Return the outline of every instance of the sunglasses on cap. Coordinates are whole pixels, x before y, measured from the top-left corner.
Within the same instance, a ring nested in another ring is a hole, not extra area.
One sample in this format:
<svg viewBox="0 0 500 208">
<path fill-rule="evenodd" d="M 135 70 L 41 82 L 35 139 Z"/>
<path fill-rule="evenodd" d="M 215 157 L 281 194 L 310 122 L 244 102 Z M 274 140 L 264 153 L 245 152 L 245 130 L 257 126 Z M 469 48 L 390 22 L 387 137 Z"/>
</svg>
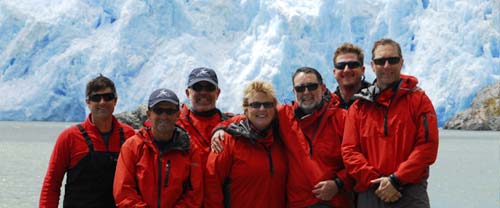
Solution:
<svg viewBox="0 0 500 208">
<path fill-rule="evenodd" d="M 273 108 L 274 107 L 274 103 L 272 102 L 253 102 L 246 105 L 246 106 L 256 109 L 260 109 L 262 106 L 267 109 L 269 108 Z"/>
<path fill-rule="evenodd" d="M 377 65 L 385 65 L 386 61 L 388 61 L 390 65 L 394 64 L 399 63 L 401 59 L 401 57 L 388 57 L 386 58 L 381 58 L 373 59 L 373 62 Z"/>
<path fill-rule="evenodd" d="M 151 109 L 154 113 L 158 115 L 163 115 L 161 114 L 166 113 L 168 115 L 173 115 L 179 111 L 179 109 L 167 108 L 165 108 L 155 107 Z"/>
<path fill-rule="evenodd" d="M 347 65 L 348 67 L 348 68 L 352 69 L 357 68 L 361 66 L 361 63 L 357 61 L 351 61 L 347 62 L 341 62 L 334 64 L 335 68 L 339 70 L 344 70 Z"/>
<path fill-rule="evenodd" d="M 309 91 L 313 91 L 316 90 L 319 86 L 319 84 L 317 83 L 307 83 L 307 84 L 296 86 L 294 88 L 296 92 L 304 92 L 307 87 L 308 92 Z"/>
<path fill-rule="evenodd" d="M 102 94 L 93 94 L 89 96 L 88 97 L 89 100 L 93 102 L 100 102 L 102 98 L 103 99 L 107 102 L 114 100 L 116 97 L 114 93 L 106 93 Z"/>
<path fill-rule="evenodd" d="M 199 83 L 195 83 L 197 84 L 192 85 L 190 88 L 197 92 L 199 92 L 203 90 L 210 92 L 214 91 L 215 89 L 216 91 L 216 86 L 212 84 L 209 84 L 203 85 Z"/>
</svg>

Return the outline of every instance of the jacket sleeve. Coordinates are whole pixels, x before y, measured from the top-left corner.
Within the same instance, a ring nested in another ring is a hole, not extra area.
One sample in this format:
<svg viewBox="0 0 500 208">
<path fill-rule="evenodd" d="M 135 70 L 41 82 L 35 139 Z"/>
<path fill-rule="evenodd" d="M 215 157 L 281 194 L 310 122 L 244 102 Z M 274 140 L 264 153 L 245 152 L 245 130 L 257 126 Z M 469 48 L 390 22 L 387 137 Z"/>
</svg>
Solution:
<svg viewBox="0 0 500 208">
<path fill-rule="evenodd" d="M 345 166 L 349 173 L 361 186 L 366 188 L 370 186 L 370 181 L 379 177 L 379 174 L 374 167 L 369 164 L 365 156 L 361 151 L 360 132 L 360 121 L 358 117 L 359 110 L 356 101 L 349 109 L 346 118 L 343 141 L 341 150 Z"/>
<path fill-rule="evenodd" d="M 202 207 L 204 189 L 203 186 L 203 169 L 199 149 L 195 145 L 191 145 L 190 155 L 191 159 L 191 165 L 190 176 L 189 178 L 191 187 L 188 187 L 188 189 L 182 196 L 179 200 L 175 207 L 179 208 L 198 207 Z"/>
<path fill-rule="evenodd" d="M 47 170 L 42 187 L 40 195 L 39 206 L 41 208 L 54 208 L 58 207 L 59 200 L 60 194 L 60 189 L 66 170 L 70 168 L 71 152 L 70 134 L 66 131 L 61 133 L 55 143 L 49 162 Z"/>
<path fill-rule="evenodd" d="M 348 174 L 347 169 L 346 169 L 344 164 L 343 163 L 342 169 L 338 170 L 336 173 L 334 177 L 338 177 L 342 182 L 343 183 L 343 187 L 342 189 L 346 192 L 351 192 L 353 187 L 354 182 L 352 177 Z M 343 134 L 345 130 L 345 120 L 347 112 L 347 111 L 343 109 L 339 109 L 335 114 L 335 126 L 339 135 L 341 142 L 343 141 Z"/>
<path fill-rule="evenodd" d="M 138 161 L 138 148 L 133 141 L 133 138 L 129 138 L 123 145 L 121 149 L 116 168 L 113 189 L 113 193 L 115 200 L 116 205 L 119 207 L 147 207 L 147 204 L 143 201 L 141 196 L 138 192 L 138 189 L 135 177 L 136 175 L 136 168 L 135 161 Z"/>
<path fill-rule="evenodd" d="M 224 207 L 223 200 L 224 202 L 224 197 L 223 188 L 225 181 L 229 176 L 232 164 L 232 146 L 230 146 L 231 141 L 230 136 L 227 134 L 224 136 L 226 137 L 222 144 L 225 150 L 220 153 L 211 152 L 208 157 L 206 168 L 205 177 L 205 193 L 204 208 L 220 208 Z"/>
<path fill-rule="evenodd" d="M 438 130 L 437 117 L 431 101 L 425 94 L 421 94 L 420 102 L 411 102 L 418 105 L 413 109 L 419 109 L 417 112 L 417 136 L 414 148 L 407 160 L 400 164 L 397 170 L 394 174 L 399 181 L 403 184 L 411 182 L 421 181 L 422 175 L 426 175 L 425 171 L 428 171 L 428 167 L 435 162 L 437 156 L 438 146 Z"/>
</svg>

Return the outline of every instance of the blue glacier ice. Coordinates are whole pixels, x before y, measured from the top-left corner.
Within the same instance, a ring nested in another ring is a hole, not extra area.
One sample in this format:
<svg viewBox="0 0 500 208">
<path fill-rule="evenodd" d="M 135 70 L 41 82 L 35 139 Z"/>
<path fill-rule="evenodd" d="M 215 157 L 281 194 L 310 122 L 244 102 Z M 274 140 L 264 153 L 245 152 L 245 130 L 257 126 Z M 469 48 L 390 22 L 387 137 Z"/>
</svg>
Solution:
<svg viewBox="0 0 500 208">
<path fill-rule="evenodd" d="M 305 1 L 277 0 L 116 0 L 0 0 L 0 93 L 0 120 L 27 120 L 72 121 L 83 120 L 88 111 L 84 101 L 85 82 L 101 73 L 113 79 L 117 85 L 119 96 L 116 112 L 132 110 L 142 103 L 153 90 L 160 87 L 172 88 L 186 102 L 185 90 L 188 73 L 192 68 L 203 66 L 214 68 L 218 73 L 222 92 L 218 104 L 224 111 L 241 112 L 239 105 L 245 83 L 255 79 L 272 81 L 276 88 L 281 102 L 290 102 L 293 98 L 290 75 L 300 66 L 310 66 L 320 70 L 329 88 L 333 89 L 337 85 L 332 74 L 332 55 L 335 48 L 344 42 L 352 42 L 366 49 L 365 64 L 370 62 L 372 42 L 387 36 L 401 43 L 405 60 L 404 73 L 417 76 L 422 87 L 434 103 L 441 125 L 457 112 L 468 107 L 479 89 L 500 80 L 500 2 L 496 0 L 472 0 L 466 1 L 444 0 L 404 0 L 400 1 L 382 0 L 311 0 Z M 366 76 L 370 82 L 375 78 L 368 63 Z"/>
</svg>

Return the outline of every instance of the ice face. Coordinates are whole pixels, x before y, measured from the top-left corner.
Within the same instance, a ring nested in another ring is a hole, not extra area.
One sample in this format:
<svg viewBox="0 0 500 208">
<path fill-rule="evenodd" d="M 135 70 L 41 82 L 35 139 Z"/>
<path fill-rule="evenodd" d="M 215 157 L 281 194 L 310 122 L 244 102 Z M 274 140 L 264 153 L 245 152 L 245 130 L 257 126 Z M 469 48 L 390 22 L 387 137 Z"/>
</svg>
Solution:
<svg viewBox="0 0 500 208">
<path fill-rule="evenodd" d="M 0 120 L 36 120 L 69 121 L 83 120 L 87 112 L 84 93 L 86 82 L 101 73 L 115 81 L 119 98 L 116 112 L 131 110 L 143 103 L 154 89 L 164 87 L 174 90 L 183 102 L 187 102 L 184 91 L 190 70 L 201 66 L 213 68 L 218 74 L 222 91 L 217 105 L 224 111 L 241 112 L 240 102 L 244 85 L 255 78 L 273 82 L 281 102 L 293 101 L 291 77 L 295 69 L 306 65 L 320 70 L 328 87 L 332 90 L 337 86 L 332 74 L 334 49 L 344 42 L 351 42 L 365 49 L 366 79 L 371 82 L 374 78 L 370 65 L 372 43 L 378 39 L 387 37 L 398 41 L 402 46 L 405 65 L 403 72 L 418 77 L 420 84 L 434 103 L 441 125 L 457 112 L 469 106 L 472 99 L 480 88 L 500 80 L 500 13 L 497 1 L 479 0 L 464 1 L 444 0 L 440 1 L 414 0 L 393 1 L 379 0 L 330 1 L 326 0 L 296 1 L 289 0 L 231 1 L 227 0 L 207 1 L 178 0 L 174 1 L 133 0 L 123 1 L 73 0 L 26 0 L 16 1 L 0 0 L 0 90 L 2 94 L 0 101 Z"/>
</svg>

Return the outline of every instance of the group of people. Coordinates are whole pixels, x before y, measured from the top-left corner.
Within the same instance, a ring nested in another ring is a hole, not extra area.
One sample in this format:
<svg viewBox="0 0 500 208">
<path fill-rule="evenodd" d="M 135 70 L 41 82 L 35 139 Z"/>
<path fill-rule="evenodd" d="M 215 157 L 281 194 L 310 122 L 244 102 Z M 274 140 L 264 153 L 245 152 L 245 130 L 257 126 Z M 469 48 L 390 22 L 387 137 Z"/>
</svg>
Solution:
<svg viewBox="0 0 500 208">
<path fill-rule="evenodd" d="M 63 207 L 285 207 L 430 207 L 427 191 L 427 181 L 430 166 L 436 160 L 438 145 L 438 131 L 436 114 L 431 102 L 423 90 L 419 88 L 415 77 L 401 74 L 404 61 L 399 43 L 389 39 L 381 39 L 374 44 L 370 63 L 377 79 L 371 84 L 364 80 L 364 54 L 361 48 L 347 42 L 336 49 L 333 59 L 334 66 L 333 73 L 339 87 L 333 92 L 328 91 L 320 73 L 315 68 L 301 67 L 291 76 L 295 101 L 290 104 L 279 104 L 272 84 L 264 81 L 252 81 L 245 87 L 242 103 L 243 114 L 222 113 L 215 104 L 221 91 L 215 70 L 207 68 L 195 68 L 189 74 L 186 92 L 190 105 L 181 104 L 175 92 L 162 88 L 153 91 L 148 100 L 145 127 L 135 132 L 129 125 L 118 122 L 113 113 L 118 97 L 113 81 L 101 75 L 90 81 L 86 89 L 86 103 L 91 112 L 83 123 L 68 128 L 59 135 L 54 147 L 40 195 L 39 207 L 58 207 L 62 179 L 66 173 Z"/>
</svg>

